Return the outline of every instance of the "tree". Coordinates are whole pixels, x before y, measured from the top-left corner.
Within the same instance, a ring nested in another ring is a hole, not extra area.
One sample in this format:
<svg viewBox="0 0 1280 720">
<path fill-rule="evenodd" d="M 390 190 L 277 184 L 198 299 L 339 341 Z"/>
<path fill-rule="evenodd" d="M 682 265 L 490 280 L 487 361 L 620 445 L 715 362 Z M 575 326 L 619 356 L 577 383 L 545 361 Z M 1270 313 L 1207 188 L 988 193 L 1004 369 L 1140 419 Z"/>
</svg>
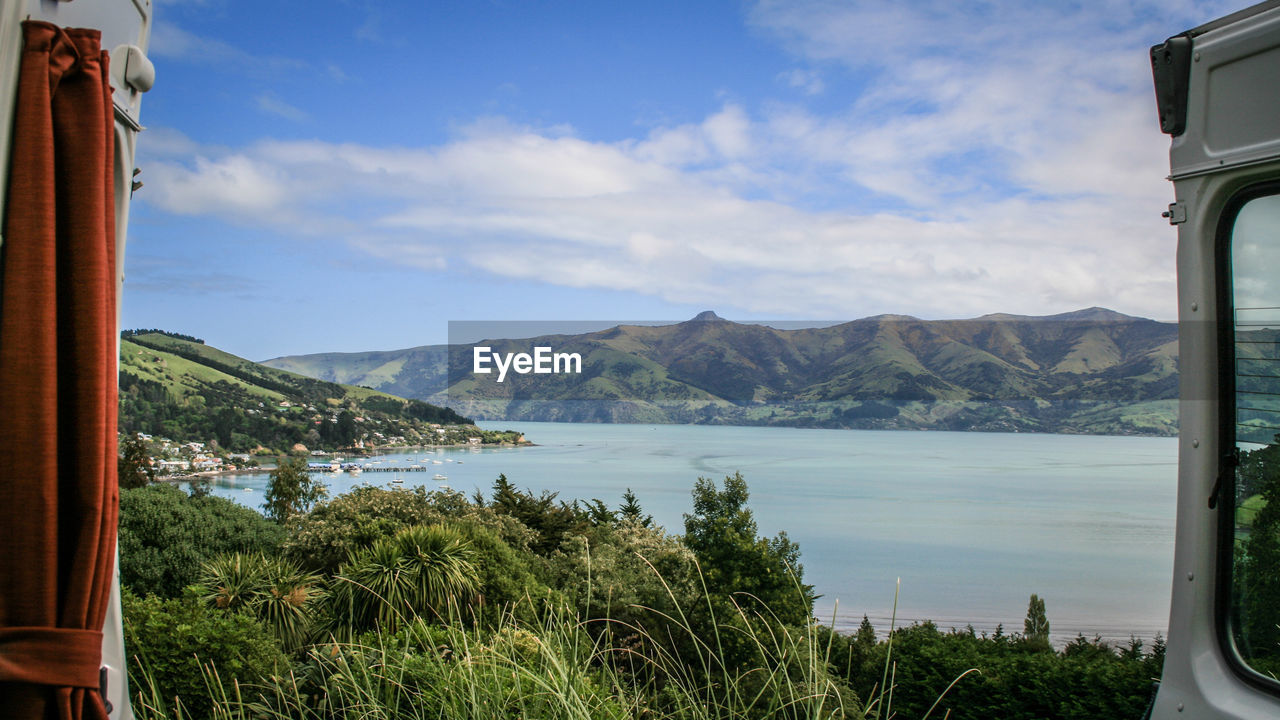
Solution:
<svg viewBox="0 0 1280 720">
<path fill-rule="evenodd" d="M 1033 593 L 1030 597 L 1028 610 L 1024 623 L 1024 636 L 1027 640 L 1039 645 L 1049 646 L 1050 625 L 1047 618 L 1044 600 Z"/>
<path fill-rule="evenodd" d="M 118 461 L 118 477 L 119 487 L 125 489 L 143 487 L 155 481 L 156 474 L 145 442 L 135 434 L 130 434 L 121 439 Z"/>
<path fill-rule="evenodd" d="M 877 636 L 873 626 L 869 620 L 868 616 L 864 614 L 864 616 L 854 637 L 854 639 L 858 644 L 868 648 L 874 647 L 877 642 Z"/>
<path fill-rule="evenodd" d="M 620 507 L 619 512 L 620 519 L 640 524 L 643 527 L 648 528 L 652 526 L 653 520 L 652 515 L 645 515 L 635 493 L 628 487 L 623 495 L 623 503 Z"/>
<path fill-rule="evenodd" d="M 245 610 L 271 628 L 285 650 L 291 651 L 301 647 L 308 637 L 317 613 L 317 601 L 322 595 L 322 578 L 318 575 L 304 571 L 288 559 L 259 552 L 248 553 L 234 552 L 217 556 L 204 564 L 202 576 L 197 586 L 202 599 L 212 607 L 231 611 Z"/>
<path fill-rule="evenodd" d="M 694 513 L 685 515 L 685 543 L 697 556 L 709 593 L 739 604 L 742 599 L 753 598 L 764 606 L 752 608 L 775 618 L 788 625 L 807 625 L 811 617 L 814 597 L 812 586 L 802 583 L 803 569 L 799 562 L 799 547 L 782 532 L 772 538 L 759 538 L 752 512 L 745 506 L 749 495 L 747 484 L 740 472 L 725 478 L 723 490 L 718 489 L 715 481 L 699 477 L 693 491 Z"/>
<path fill-rule="evenodd" d="M 392 632 L 403 623 L 422 617 L 429 619 L 445 617 L 452 608 L 460 607 L 471 600 L 479 586 L 478 570 L 474 562 L 476 554 L 465 537 L 456 529 L 439 525 L 411 527 L 352 554 L 352 559 L 339 570 L 330 599 L 336 632 L 343 634 L 378 628 Z"/>
<path fill-rule="evenodd" d="M 194 478 L 188 482 L 189 495 L 194 498 L 200 498 L 209 496 L 212 491 L 212 482 L 208 476 L 200 476 Z"/>
<path fill-rule="evenodd" d="M 552 554 L 566 537 L 583 531 L 590 525 L 587 515 L 562 501 L 557 502 L 558 493 L 544 490 L 541 494 L 536 496 L 530 491 L 518 489 L 501 473 L 493 485 L 493 497 L 488 506 L 496 513 L 514 517 L 538 535 L 529 546 L 536 554 L 546 557 Z"/>
<path fill-rule="evenodd" d="M 267 516 L 279 523 L 285 524 L 304 514 L 328 492 L 322 482 L 313 479 L 307 471 L 305 461 L 301 459 L 293 460 L 280 458 L 276 469 L 271 471 L 265 497 L 265 507 Z"/>
<path fill-rule="evenodd" d="M 1238 478 L 1238 508 L 1250 500 L 1256 509 L 1248 523 L 1248 534 L 1241 541 L 1239 529 L 1235 550 L 1235 608 L 1236 642 L 1245 658 L 1253 668 L 1265 672 L 1280 671 L 1280 570 L 1280 493 L 1280 445 L 1273 445 L 1242 454 Z"/>
<path fill-rule="evenodd" d="M 581 512 L 585 514 L 589 522 L 593 526 L 611 526 L 617 523 L 618 518 L 617 513 L 609 509 L 607 505 L 601 500 L 597 498 L 588 501 L 582 502 L 580 508 Z M 579 504 L 575 501 L 575 508 Z"/>
</svg>

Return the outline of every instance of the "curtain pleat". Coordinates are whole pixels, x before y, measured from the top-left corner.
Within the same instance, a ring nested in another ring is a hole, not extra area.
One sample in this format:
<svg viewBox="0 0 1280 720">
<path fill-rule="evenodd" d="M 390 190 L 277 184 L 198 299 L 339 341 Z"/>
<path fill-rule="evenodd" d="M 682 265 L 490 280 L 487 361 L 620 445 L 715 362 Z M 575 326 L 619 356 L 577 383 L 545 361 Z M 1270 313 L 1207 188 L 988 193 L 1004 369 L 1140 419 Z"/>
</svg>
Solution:
<svg viewBox="0 0 1280 720">
<path fill-rule="evenodd" d="M 106 719 L 107 715 L 97 690 L 100 646 L 112 579 L 118 502 L 116 479 L 116 261 L 114 231 L 113 118 L 107 54 L 101 50 L 99 33 L 28 21 L 23 26 L 25 44 L 20 73 L 0 267 L 0 716 L 18 718 Z"/>
</svg>

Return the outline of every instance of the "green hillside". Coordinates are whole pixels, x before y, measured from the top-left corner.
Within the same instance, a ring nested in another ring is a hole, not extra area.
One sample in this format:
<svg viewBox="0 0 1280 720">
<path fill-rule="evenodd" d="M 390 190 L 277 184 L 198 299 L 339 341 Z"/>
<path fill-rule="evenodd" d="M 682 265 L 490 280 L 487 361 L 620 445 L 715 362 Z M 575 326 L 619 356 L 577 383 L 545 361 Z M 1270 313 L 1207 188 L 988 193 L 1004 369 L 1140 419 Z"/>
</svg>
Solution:
<svg viewBox="0 0 1280 720">
<path fill-rule="evenodd" d="M 455 411 L 414 399 L 408 400 L 377 390 L 323 381 L 255 363 L 184 336 L 150 331 L 121 334 L 119 430 L 128 433 L 141 432 L 182 442 L 207 442 L 226 452 L 285 453 L 302 444 L 307 450 L 331 450 L 398 444 L 447 444 L 481 436 L 487 443 L 514 439 L 495 433 L 484 433 Z"/>
<path fill-rule="evenodd" d="M 340 379 L 449 405 L 478 418 L 525 420 L 763 424 L 822 427 L 885 428 L 1170 435 L 1177 429 L 1177 326 L 1094 308 L 1046 317 L 995 315 L 963 320 L 929 321 L 887 314 L 827 327 L 790 330 L 727 321 L 708 311 L 686 322 L 662 326 L 620 326 L 592 333 L 483 341 L 497 353 L 528 352 L 536 345 L 582 355 L 582 375 L 520 375 L 500 384 L 471 372 L 471 345 L 428 346 L 399 351 L 315 355 L 269 360 L 267 364 L 327 379 Z"/>
</svg>

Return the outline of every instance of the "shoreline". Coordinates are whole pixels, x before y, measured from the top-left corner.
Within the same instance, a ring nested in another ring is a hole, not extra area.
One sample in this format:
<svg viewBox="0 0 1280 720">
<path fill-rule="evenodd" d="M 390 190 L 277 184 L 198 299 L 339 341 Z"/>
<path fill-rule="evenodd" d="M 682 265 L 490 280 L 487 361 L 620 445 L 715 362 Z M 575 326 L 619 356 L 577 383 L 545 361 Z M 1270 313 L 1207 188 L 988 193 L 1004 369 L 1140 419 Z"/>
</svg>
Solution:
<svg viewBox="0 0 1280 720">
<path fill-rule="evenodd" d="M 957 433 L 991 435 L 1055 435 L 1093 437 L 1142 438 L 1178 438 L 1180 433 L 1176 430 L 1165 432 L 1092 432 L 1069 428 L 1050 430 L 977 428 L 956 429 L 921 425 L 858 427 L 839 425 L 772 423 L 742 423 L 720 422 L 691 423 L 652 421 L 618 422 L 521 419 L 496 419 L 478 418 L 475 423 L 520 423 L 566 425 L 588 425 L 710 427 L 765 428 L 807 430 L 942 433 Z"/>
<path fill-rule="evenodd" d="M 384 446 L 376 448 L 371 453 L 352 457 L 372 457 L 410 450 L 427 450 L 459 448 L 502 448 L 537 447 L 536 443 L 527 441 L 518 443 L 501 443 L 475 446 L 469 443 L 456 443 L 445 445 L 410 445 Z M 279 467 L 275 463 L 248 468 L 239 468 L 228 470 L 210 470 L 180 474 L 171 474 L 156 477 L 156 482 L 188 482 L 194 479 L 253 474 L 269 473 Z M 305 456 L 319 458 L 328 457 L 341 454 L 335 452 L 320 456 Z"/>
</svg>

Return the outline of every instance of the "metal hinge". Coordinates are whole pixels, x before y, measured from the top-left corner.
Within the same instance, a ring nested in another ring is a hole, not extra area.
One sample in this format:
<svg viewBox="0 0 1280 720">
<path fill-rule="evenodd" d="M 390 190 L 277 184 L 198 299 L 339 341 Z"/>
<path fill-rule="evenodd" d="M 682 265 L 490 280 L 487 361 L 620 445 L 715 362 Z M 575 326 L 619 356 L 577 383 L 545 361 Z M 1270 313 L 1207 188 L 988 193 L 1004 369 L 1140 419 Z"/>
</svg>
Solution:
<svg viewBox="0 0 1280 720">
<path fill-rule="evenodd" d="M 1178 225 L 1186 222 L 1187 216 L 1185 203 L 1179 201 L 1169 205 L 1168 210 L 1162 213 L 1162 217 L 1168 218 L 1171 225 Z"/>
<path fill-rule="evenodd" d="M 99 668 L 99 693 L 105 709 L 109 716 L 114 710 L 113 704 L 108 699 L 108 680 L 109 670 L 105 665 Z"/>
<path fill-rule="evenodd" d="M 1216 509 L 1219 501 L 1219 497 L 1223 484 L 1226 475 L 1234 473 L 1241 463 L 1241 454 L 1239 448 L 1233 448 L 1223 455 L 1222 460 L 1222 464 L 1208 499 L 1208 509 Z"/>
</svg>

